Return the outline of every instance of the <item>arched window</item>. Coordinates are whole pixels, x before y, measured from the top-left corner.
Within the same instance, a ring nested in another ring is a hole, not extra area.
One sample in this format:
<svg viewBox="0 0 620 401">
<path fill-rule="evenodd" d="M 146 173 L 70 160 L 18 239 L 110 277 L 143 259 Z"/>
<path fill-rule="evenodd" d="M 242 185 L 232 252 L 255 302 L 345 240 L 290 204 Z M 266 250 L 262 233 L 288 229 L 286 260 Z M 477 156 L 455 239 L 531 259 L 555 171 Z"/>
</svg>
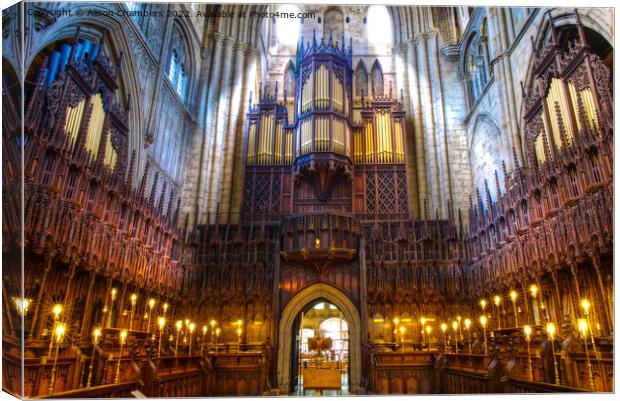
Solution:
<svg viewBox="0 0 620 401">
<path fill-rule="evenodd" d="M 188 81 L 187 52 L 184 44 L 185 42 L 181 33 L 175 26 L 171 40 L 171 48 L 170 52 L 167 76 L 174 90 L 183 101 L 184 99 L 185 101 Z"/>
<path fill-rule="evenodd" d="M 276 28 L 277 40 L 280 45 L 293 48 L 297 45 L 299 39 L 300 29 L 300 18 L 276 18 Z M 285 4 L 280 6 L 277 10 L 279 13 L 294 14 L 296 17 L 300 10 L 297 6 L 289 4 Z"/>
<path fill-rule="evenodd" d="M 468 82 L 468 90 L 470 106 L 474 105 L 484 89 L 489 79 L 489 74 L 490 70 L 486 35 L 484 35 L 486 23 L 484 23 L 482 32 L 477 32 L 472 35 L 468 43 L 465 53 L 465 64 L 464 69 L 465 73 L 465 77 Z"/>
<path fill-rule="evenodd" d="M 325 12 L 324 17 L 324 38 L 329 38 L 331 34 L 334 41 L 340 41 L 342 35 L 344 31 L 344 19 L 342 11 L 336 8 L 330 8 Z"/>
<path fill-rule="evenodd" d="M 290 100 L 290 98 L 294 97 L 295 93 L 295 80 L 294 76 L 295 72 L 295 67 L 292 60 L 289 60 L 285 68 L 283 82 L 283 87 L 282 96 L 286 90 L 287 96 Z"/>
<path fill-rule="evenodd" d="M 355 97 L 362 97 L 362 90 L 366 98 L 369 94 L 368 89 L 368 75 L 365 64 L 361 59 L 356 68 L 355 73 Z"/>
<path fill-rule="evenodd" d="M 369 45 L 377 51 L 387 53 L 391 47 L 393 39 L 392 36 L 392 22 L 386 6 L 374 5 L 369 7 L 367 15 L 368 15 L 367 23 L 368 27 L 368 37 Z"/>
<path fill-rule="evenodd" d="M 372 88 L 371 86 L 372 92 L 372 96 L 383 96 L 384 91 L 384 87 L 383 74 L 381 66 L 378 60 L 376 60 L 373 65 L 371 72 Z"/>
</svg>

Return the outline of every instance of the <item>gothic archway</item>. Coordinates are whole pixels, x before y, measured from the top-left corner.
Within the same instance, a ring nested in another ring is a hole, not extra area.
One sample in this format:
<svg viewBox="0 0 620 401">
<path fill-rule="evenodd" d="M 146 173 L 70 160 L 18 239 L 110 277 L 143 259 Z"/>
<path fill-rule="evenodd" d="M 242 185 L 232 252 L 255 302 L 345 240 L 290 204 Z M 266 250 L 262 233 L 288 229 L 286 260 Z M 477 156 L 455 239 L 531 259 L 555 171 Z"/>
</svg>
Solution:
<svg viewBox="0 0 620 401">
<path fill-rule="evenodd" d="M 349 298 L 339 290 L 327 284 L 318 283 L 303 290 L 293 297 L 283 310 L 278 327 L 277 379 L 278 387 L 282 392 L 288 392 L 291 375 L 290 370 L 292 331 L 295 318 L 307 305 L 318 299 L 324 299 L 334 304 L 342 312 L 344 319 L 349 323 L 350 347 L 350 367 L 349 388 L 353 393 L 360 387 L 361 373 L 361 322 L 358 310 Z"/>
</svg>

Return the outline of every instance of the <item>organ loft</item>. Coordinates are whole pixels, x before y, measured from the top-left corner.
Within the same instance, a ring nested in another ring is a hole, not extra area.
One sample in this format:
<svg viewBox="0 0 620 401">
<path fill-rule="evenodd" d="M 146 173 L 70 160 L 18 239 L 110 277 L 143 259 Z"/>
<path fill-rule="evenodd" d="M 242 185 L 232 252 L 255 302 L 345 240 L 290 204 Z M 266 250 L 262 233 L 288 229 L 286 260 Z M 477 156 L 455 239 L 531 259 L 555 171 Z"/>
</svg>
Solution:
<svg viewBox="0 0 620 401">
<path fill-rule="evenodd" d="M 614 392 L 613 173 L 613 9 L 546 8 L 112 3 L 28 3 L 3 10 L 3 214 L 2 361 L 3 392 L 31 398 L 84 398 L 330 395 Z M 261 18 L 225 18 L 254 12 Z M 113 13 L 86 14 L 88 7 Z"/>
</svg>

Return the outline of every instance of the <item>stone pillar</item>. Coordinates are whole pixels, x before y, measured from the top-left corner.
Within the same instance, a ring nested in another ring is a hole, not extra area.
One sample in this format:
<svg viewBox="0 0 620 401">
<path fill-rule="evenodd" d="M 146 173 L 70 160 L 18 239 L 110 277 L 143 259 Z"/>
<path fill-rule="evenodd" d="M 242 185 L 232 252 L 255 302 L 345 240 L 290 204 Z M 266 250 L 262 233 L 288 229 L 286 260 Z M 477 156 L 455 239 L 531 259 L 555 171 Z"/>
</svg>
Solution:
<svg viewBox="0 0 620 401">
<path fill-rule="evenodd" d="M 428 47 L 428 53 L 429 71 L 432 94 L 432 103 L 434 108 L 435 122 L 435 139 L 438 164 L 438 172 L 440 177 L 438 203 L 434 209 L 439 209 L 439 218 L 448 218 L 447 204 L 446 199 L 453 203 L 450 172 L 448 161 L 448 147 L 446 135 L 446 128 L 444 108 L 442 76 L 439 61 L 438 32 L 434 30 L 429 32 L 427 41 Z"/>
<path fill-rule="evenodd" d="M 207 48 L 202 48 L 201 55 L 202 59 L 197 91 L 198 99 L 195 106 L 195 114 L 197 117 L 197 123 L 193 129 L 185 184 L 183 190 L 182 203 L 182 213 L 187 216 L 190 224 L 190 230 L 194 229 L 198 219 L 198 192 L 200 187 L 201 163 L 206 137 L 205 126 L 207 102 L 207 97 L 209 82 L 209 70 L 211 58 L 211 49 Z M 180 221 L 181 225 L 185 219 L 181 219 Z"/>
<path fill-rule="evenodd" d="M 230 112 L 225 142 L 223 172 L 220 181 L 221 194 L 220 199 L 220 215 L 218 215 L 218 222 L 230 222 L 230 217 L 232 190 L 232 180 L 234 172 L 234 160 L 237 153 L 243 153 L 243 147 L 238 146 L 237 139 L 237 132 L 240 128 L 238 122 L 240 116 L 243 117 L 242 84 L 244 76 L 243 71 L 244 66 L 246 45 L 239 42 L 234 45 L 234 72 L 232 81 L 232 96 L 230 96 Z"/>
<path fill-rule="evenodd" d="M 407 60 L 408 90 L 410 97 L 409 115 L 413 122 L 413 129 L 411 133 L 414 139 L 414 146 L 411 151 L 414 156 L 412 162 L 416 164 L 418 203 L 419 216 L 422 215 L 424 200 L 431 198 L 427 184 L 427 169 L 425 147 L 425 140 L 422 125 L 422 113 L 420 101 L 420 93 L 416 55 L 416 41 L 410 40 L 407 45 Z"/>
<path fill-rule="evenodd" d="M 213 121 L 215 130 L 214 133 L 213 153 L 210 159 L 210 178 L 207 183 L 208 199 L 208 207 L 207 212 L 212 215 L 218 213 L 219 187 L 222 171 L 223 158 L 225 135 L 227 131 L 230 106 L 230 99 L 232 68 L 232 48 L 234 41 L 231 37 L 226 37 L 223 42 L 223 46 L 224 50 L 220 89 L 217 101 L 209 99 L 211 103 L 217 103 L 216 121 Z M 213 217 L 210 221 L 216 221 Z"/>
<path fill-rule="evenodd" d="M 213 41 L 214 45 L 207 101 L 207 115 L 205 124 L 206 128 L 205 133 L 205 139 L 202 152 L 202 157 L 199 171 L 200 177 L 198 185 L 196 204 L 198 205 L 197 218 L 198 223 L 205 223 L 206 219 L 208 188 L 209 180 L 212 172 L 210 166 L 212 160 L 215 125 L 217 106 L 217 100 L 219 96 L 221 79 L 222 51 L 223 35 L 218 32 L 213 32 Z"/>
<path fill-rule="evenodd" d="M 418 199 L 419 199 L 418 193 L 415 154 L 414 128 L 411 118 L 405 118 L 406 130 L 406 138 L 404 138 L 406 148 L 407 164 L 406 168 L 407 172 L 408 200 L 410 215 L 416 218 L 419 216 Z M 410 101 L 408 72 L 406 67 L 407 63 L 407 45 L 402 43 L 395 50 L 397 60 L 396 65 L 396 97 L 403 102 L 403 108 L 410 111 Z M 400 97 L 402 90 L 403 96 L 401 100 Z"/>
<path fill-rule="evenodd" d="M 434 99 L 431 90 L 431 78 L 429 70 L 427 44 L 427 35 L 421 34 L 416 39 L 417 49 L 419 86 L 423 128 L 423 134 L 426 140 L 426 146 L 424 150 L 428 157 L 427 162 L 428 175 L 430 182 L 430 209 L 431 213 L 436 208 L 440 206 L 439 182 L 440 176 L 438 166 L 437 147 L 435 131 L 435 121 L 436 121 L 432 104 Z"/>
<path fill-rule="evenodd" d="M 245 118 L 245 114 L 250 105 L 250 92 L 254 90 L 255 85 L 258 57 L 260 52 L 255 48 L 250 48 L 246 50 L 242 94 L 243 99 L 241 113 L 242 118 L 238 120 L 236 145 L 234 155 L 234 162 L 233 175 L 231 179 L 232 184 L 231 205 L 230 213 L 231 215 L 231 221 L 238 221 L 242 200 L 244 181 L 244 158 Z M 257 94 L 253 92 L 253 98 L 257 99 Z"/>
</svg>

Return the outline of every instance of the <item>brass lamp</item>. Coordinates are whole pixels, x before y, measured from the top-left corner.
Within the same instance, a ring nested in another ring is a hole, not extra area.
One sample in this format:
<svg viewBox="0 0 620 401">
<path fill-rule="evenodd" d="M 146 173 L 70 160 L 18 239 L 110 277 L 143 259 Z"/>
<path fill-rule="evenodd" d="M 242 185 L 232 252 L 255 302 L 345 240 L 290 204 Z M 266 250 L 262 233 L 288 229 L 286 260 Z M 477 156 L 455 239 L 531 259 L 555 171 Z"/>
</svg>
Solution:
<svg viewBox="0 0 620 401">
<path fill-rule="evenodd" d="M 560 385 L 559 375 L 558 370 L 558 366 L 554 348 L 555 333 L 556 329 L 554 323 L 550 322 L 546 325 L 546 330 L 548 334 L 548 337 L 551 343 L 554 366 L 555 383 L 556 385 Z"/>
<path fill-rule="evenodd" d="M 95 356 L 96 350 L 96 346 L 97 346 L 99 342 L 99 338 L 101 335 L 101 329 L 99 328 L 95 328 L 93 332 L 93 350 L 89 367 L 89 373 L 88 375 L 86 387 L 88 388 L 91 386 L 92 374 Z"/>
</svg>

